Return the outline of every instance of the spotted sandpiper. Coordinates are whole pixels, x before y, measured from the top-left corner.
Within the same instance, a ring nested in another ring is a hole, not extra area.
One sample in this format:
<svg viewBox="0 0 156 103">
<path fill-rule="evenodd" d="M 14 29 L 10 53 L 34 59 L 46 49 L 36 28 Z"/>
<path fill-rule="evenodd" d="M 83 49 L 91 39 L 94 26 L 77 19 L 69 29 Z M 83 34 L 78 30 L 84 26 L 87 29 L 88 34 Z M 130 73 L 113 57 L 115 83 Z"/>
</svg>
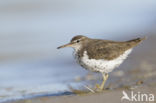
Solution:
<svg viewBox="0 0 156 103">
<path fill-rule="evenodd" d="M 70 43 L 62 46 L 58 47 L 58 49 L 66 47 L 70 47 L 74 48 L 74 50 L 75 58 L 78 64 L 79 64 L 86 69 L 94 72 L 98 72 L 102 73 L 103 79 L 103 81 L 101 85 L 97 87 L 101 90 L 105 89 L 104 88 L 105 83 L 108 78 L 108 73 L 110 72 L 120 65 L 127 57 L 135 46 L 137 46 L 141 41 L 145 39 L 146 38 L 139 38 L 127 41 L 125 41 L 121 42 L 108 40 L 94 39 L 86 37 L 86 36 L 79 35 L 74 37 L 73 37 Z"/>
</svg>

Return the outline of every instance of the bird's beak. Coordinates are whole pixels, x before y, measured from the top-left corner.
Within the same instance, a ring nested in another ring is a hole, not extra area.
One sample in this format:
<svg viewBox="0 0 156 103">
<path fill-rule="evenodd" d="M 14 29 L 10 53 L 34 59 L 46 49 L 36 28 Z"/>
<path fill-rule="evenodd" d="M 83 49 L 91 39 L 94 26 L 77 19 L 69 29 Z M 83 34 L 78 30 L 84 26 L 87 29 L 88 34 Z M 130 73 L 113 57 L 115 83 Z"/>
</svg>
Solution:
<svg viewBox="0 0 156 103">
<path fill-rule="evenodd" d="M 59 49 L 67 47 L 72 47 L 70 46 L 74 43 L 69 43 L 67 44 L 59 47 L 56 49 Z"/>
</svg>

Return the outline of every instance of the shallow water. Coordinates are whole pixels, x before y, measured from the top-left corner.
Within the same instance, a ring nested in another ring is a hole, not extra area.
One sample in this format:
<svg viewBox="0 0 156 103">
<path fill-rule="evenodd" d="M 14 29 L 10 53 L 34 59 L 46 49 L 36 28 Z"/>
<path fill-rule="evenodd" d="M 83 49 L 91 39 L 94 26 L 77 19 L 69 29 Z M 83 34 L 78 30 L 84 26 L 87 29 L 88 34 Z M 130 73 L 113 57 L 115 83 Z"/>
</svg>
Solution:
<svg viewBox="0 0 156 103">
<path fill-rule="evenodd" d="M 0 101 L 2 101 L 14 99 L 20 99 L 28 97 L 34 97 L 44 95 L 52 95 L 61 94 L 67 91 L 69 91 L 69 85 L 73 87 L 76 85 L 76 87 L 77 87 L 83 84 L 79 83 L 78 83 L 74 81 L 76 75 L 83 76 L 86 74 L 86 71 L 82 69 L 78 69 L 77 66 L 71 65 L 71 66 L 59 64 L 54 64 L 56 63 L 50 60 L 44 60 L 40 61 L 31 61 L 27 62 L 25 61 L 18 63 L 20 62 L 15 62 L 11 63 L 1 64 L 0 68 L 2 72 L 0 74 L 0 79 L 1 83 L 0 88 Z"/>
</svg>

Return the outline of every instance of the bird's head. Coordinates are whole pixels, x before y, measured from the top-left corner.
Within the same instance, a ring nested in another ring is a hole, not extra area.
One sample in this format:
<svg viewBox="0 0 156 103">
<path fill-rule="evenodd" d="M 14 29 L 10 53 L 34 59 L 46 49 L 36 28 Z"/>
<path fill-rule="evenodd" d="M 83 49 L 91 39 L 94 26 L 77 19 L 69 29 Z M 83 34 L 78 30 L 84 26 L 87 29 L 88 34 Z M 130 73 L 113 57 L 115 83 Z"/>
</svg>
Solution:
<svg viewBox="0 0 156 103">
<path fill-rule="evenodd" d="M 88 37 L 80 35 L 73 37 L 70 42 L 70 43 L 67 44 L 59 47 L 57 49 L 63 48 L 66 47 L 71 47 L 75 49 L 76 50 L 82 49 L 81 48 L 83 44 L 84 46 L 84 42 L 85 43 L 90 39 Z"/>
</svg>

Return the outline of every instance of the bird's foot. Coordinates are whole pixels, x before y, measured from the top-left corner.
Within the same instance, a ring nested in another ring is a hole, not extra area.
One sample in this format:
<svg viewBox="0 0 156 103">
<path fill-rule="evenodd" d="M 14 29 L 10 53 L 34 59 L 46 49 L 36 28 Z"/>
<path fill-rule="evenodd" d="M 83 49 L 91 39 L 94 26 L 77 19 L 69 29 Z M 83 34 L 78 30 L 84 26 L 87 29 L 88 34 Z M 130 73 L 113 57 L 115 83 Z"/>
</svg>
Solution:
<svg viewBox="0 0 156 103">
<path fill-rule="evenodd" d="M 97 92 L 102 92 L 104 89 L 98 84 L 96 84 L 94 90 Z"/>
<path fill-rule="evenodd" d="M 102 88 L 104 87 L 98 84 L 96 84 L 94 88 L 91 88 L 87 86 L 83 86 L 92 93 L 96 93 L 105 91 L 107 89 Z"/>
<path fill-rule="evenodd" d="M 79 95 L 83 95 L 92 93 L 96 93 L 103 92 L 105 90 L 101 85 L 97 84 L 96 84 L 94 88 L 92 88 L 88 86 L 85 85 L 82 87 L 86 88 L 81 90 L 73 89 L 70 85 L 70 90 L 75 94 Z"/>
</svg>

